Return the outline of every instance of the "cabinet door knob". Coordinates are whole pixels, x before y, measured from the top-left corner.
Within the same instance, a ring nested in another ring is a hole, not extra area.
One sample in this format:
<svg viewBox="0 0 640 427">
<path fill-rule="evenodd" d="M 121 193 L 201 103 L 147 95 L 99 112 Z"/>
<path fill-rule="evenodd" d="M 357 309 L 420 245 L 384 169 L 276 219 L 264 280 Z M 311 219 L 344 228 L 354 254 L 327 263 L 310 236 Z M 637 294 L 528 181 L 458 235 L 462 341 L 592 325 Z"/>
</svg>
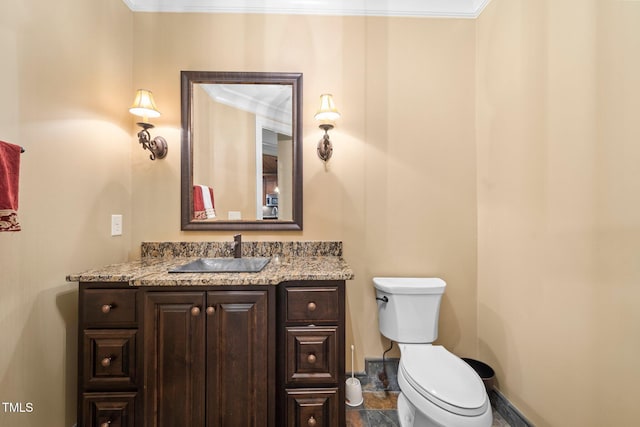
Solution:
<svg viewBox="0 0 640 427">
<path fill-rule="evenodd" d="M 315 364 L 317 357 L 312 353 L 307 356 L 307 362 L 310 364 Z"/>
<path fill-rule="evenodd" d="M 308 311 L 312 312 L 316 310 L 317 306 L 315 302 L 312 301 L 308 303 L 307 307 Z"/>
<path fill-rule="evenodd" d="M 216 310 L 214 306 L 211 306 L 207 307 L 206 311 L 207 315 L 212 315 L 214 314 Z"/>
<path fill-rule="evenodd" d="M 101 365 L 104 367 L 109 367 L 111 364 L 112 358 L 113 357 L 109 356 L 104 358 L 101 360 Z"/>
<path fill-rule="evenodd" d="M 101 308 L 102 313 L 106 314 L 110 312 L 113 307 L 113 305 L 111 304 L 103 304 Z"/>
<path fill-rule="evenodd" d="M 316 426 L 317 422 L 313 415 L 311 415 L 308 420 L 307 423 L 310 427 Z"/>
<path fill-rule="evenodd" d="M 199 315 L 200 313 L 200 308 L 196 306 L 195 306 L 191 308 L 191 315 L 195 317 Z"/>
</svg>

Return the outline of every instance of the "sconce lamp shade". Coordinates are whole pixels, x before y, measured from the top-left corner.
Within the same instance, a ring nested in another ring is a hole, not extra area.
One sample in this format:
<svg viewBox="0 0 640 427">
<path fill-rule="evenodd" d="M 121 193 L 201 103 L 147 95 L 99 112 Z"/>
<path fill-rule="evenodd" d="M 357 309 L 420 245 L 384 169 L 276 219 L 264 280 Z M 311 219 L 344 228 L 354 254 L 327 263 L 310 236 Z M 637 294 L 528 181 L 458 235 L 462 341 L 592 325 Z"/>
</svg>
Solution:
<svg viewBox="0 0 640 427">
<path fill-rule="evenodd" d="M 148 90 L 142 89 L 138 89 L 136 93 L 135 99 L 132 105 L 129 110 L 131 114 L 145 118 L 145 122 L 147 118 L 156 118 L 160 116 L 160 112 L 158 111 L 153 98 L 152 92 Z"/>
<path fill-rule="evenodd" d="M 163 137 L 159 136 L 152 139 L 148 130 L 154 128 L 154 125 L 148 122 L 148 118 L 156 118 L 160 116 L 160 112 L 158 111 L 152 96 L 152 92 L 148 90 L 141 89 L 137 90 L 134 102 L 129 111 L 134 115 L 143 117 L 142 121 L 137 123 L 142 129 L 137 135 L 140 143 L 144 149 L 151 151 L 150 160 L 161 159 L 167 156 L 168 146 L 166 141 Z"/>
<path fill-rule="evenodd" d="M 336 108 L 331 94 L 323 94 L 320 96 L 321 102 L 320 107 L 318 111 L 315 115 L 315 119 L 324 122 L 333 122 L 340 118 L 340 114 Z"/>
<path fill-rule="evenodd" d="M 314 116 L 316 120 L 320 121 L 319 127 L 325 132 L 323 137 L 319 142 L 317 148 L 317 153 L 320 159 L 326 163 L 331 158 L 333 151 L 332 143 L 331 143 L 328 131 L 334 128 L 334 123 L 340 116 L 340 114 L 336 108 L 331 94 L 323 94 L 320 96 L 321 102 L 319 110 Z"/>
</svg>

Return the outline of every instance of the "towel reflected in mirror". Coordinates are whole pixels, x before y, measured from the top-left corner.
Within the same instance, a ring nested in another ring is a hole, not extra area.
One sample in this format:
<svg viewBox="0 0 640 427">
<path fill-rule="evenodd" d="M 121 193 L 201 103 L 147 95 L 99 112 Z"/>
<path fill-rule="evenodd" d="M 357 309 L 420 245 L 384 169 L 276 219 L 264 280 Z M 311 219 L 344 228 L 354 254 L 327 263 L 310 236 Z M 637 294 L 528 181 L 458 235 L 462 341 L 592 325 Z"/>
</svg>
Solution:
<svg viewBox="0 0 640 427">
<path fill-rule="evenodd" d="M 193 185 L 194 220 L 201 220 L 212 219 L 216 218 L 214 203 L 214 197 L 213 190 L 211 187 L 203 185 Z"/>
</svg>

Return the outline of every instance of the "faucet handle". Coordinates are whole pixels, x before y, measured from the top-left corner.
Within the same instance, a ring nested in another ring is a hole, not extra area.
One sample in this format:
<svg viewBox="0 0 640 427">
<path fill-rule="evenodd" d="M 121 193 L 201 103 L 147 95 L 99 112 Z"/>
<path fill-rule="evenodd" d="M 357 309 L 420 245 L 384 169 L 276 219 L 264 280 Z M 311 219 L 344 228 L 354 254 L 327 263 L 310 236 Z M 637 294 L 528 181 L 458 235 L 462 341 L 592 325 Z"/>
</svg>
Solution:
<svg viewBox="0 0 640 427">
<path fill-rule="evenodd" d="M 236 258 L 241 258 L 242 256 L 242 238 L 241 234 L 238 234 L 234 235 L 234 246 L 233 244 L 234 256 Z"/>
</svg>

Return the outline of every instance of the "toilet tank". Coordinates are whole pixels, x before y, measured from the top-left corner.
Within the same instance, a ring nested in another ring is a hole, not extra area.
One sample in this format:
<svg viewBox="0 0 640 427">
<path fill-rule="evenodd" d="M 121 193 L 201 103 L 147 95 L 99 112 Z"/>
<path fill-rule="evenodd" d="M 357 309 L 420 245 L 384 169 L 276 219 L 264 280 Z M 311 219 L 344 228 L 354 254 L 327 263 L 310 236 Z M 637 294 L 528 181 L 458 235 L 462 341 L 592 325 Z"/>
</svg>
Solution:
<svg viewBox="0 0 640 427">
<path fill-rule="evenodd" d="M 379 327 L 381 333 L 386 337 L 399 343 L 430 343 L 436 340 L 438 333 L 438 323 L 440 303 L 446 284 L 441 278 L 419 278 L 377 277 L 373 279 L 377 299 Z"/>
</svg>

